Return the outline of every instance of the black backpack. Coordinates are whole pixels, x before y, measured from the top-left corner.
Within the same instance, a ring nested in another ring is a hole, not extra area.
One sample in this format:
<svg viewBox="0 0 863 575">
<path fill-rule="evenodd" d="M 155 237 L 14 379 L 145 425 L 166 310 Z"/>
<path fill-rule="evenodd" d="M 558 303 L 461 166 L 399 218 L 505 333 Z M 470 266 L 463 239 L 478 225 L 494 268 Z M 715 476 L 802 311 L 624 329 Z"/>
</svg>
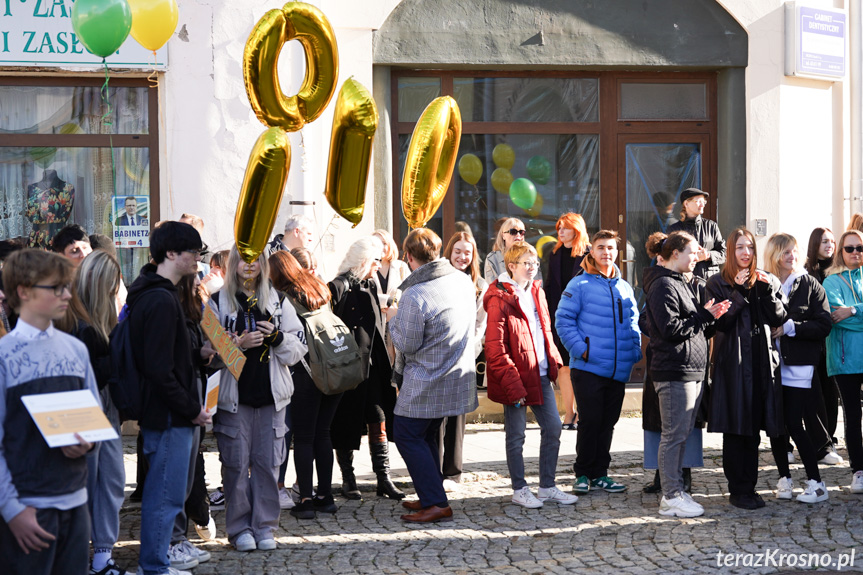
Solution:
<svg viewBox="0 0 863 575">
<path fill-rule="evenodd" d="M 131 320 L 132 308 L 129 306 L 127 315 L 112 331 L 109 338 L 110 358 L 110 375 L 108 381 L 108 388 L 113 402 L 119 413 L 121 421 L 134 420 L 140 421 L 147 398 L 148 388 L 144 383 L 144 379 L 136 364 L 131 335 Z M 155 288 L 162 291 L 171 293 L 163 288 Z"/>
</svg>

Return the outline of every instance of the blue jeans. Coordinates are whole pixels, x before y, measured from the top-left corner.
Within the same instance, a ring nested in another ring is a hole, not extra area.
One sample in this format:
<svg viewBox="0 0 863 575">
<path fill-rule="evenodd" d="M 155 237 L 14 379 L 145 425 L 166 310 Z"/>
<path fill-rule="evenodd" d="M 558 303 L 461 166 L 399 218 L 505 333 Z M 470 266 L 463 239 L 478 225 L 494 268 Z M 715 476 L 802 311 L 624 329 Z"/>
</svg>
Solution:
<svg viewBox="0 0 863 575">
<path fill-rule="evenodd" d="M 443 507 L 449 506 L 440 469 L 439 456 L 439 435 L 443 418 L 429 419 L 410 418 L 394 415 L 394 439 L 400 453 L 408 469 L 421 504 L 424 507 L 434 506 Z"/>
<path fill-rule="evenodd" d="M 539 459 L 540 488 L 548 488 L 555 486 L 555 475 L 560 444 L 561 426 L 553 387 L 548 377 L 544 376 L 540 379 L 544 404 L 530 406 L 541 429 L 541 439 Z M 523 448 L 525 437 L 527 406 L 517 407 L 513 405 L 504 405 L 506 445 L 506 457 L 512 483 L 513 490 L 518 490 L 526 486 Z"/>
<path fill-rule="evenodd" d="M 146 575 L 160 575 L 168 572 L 170 565 L 168 558 L 168 550 L 175 518 L 183 510 L 186 494 L 194 431 L 193 427 L 171 427 L 165 430 L 142 429 L 144 453 L 149 463 L 149 471 L 144 485 L 141 509 L 141 542 L 139 565 Z"/>
</svg>

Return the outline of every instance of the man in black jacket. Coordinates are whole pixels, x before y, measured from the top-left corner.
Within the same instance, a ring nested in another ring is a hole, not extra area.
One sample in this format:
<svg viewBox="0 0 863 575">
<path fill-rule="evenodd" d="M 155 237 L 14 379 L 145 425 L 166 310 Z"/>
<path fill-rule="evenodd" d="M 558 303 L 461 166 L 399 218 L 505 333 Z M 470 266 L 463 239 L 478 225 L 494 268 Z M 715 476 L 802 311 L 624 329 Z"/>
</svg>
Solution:
<svg viewBox="0 0 863 575">
<path fill-rule="evenodd" d="M 193 366 L 190 341 L 176 287 L 182 276 L 195 275 L 202 245 L 200 235 L 191 225 L 167 220 L 150 234 L 150 250 L 153 263 L 146 265 L 130 288 L 128 298 L 130 329 L 137 367 L 145 383 L 143 415 L 140 423 L 149 470 L 143 491 L 141 522 L 142 529 L 139 574 L 158 575 L 169 572 L 168 549 L 176 516 L 182 509 L 185 501 L 195 427 L 211 422 L 211 417 L 201 404 Z M 198 565 L 198 558 L 190 558 L 181 567 L 175 563 L 173 567 L 190 568 Z"/>
<path fill-rule="evenodd" d="M 680 201 L 682 205 L 681 220 L 669 226 L 667 233 L 670 234 L 676 231 L 684 231 L 695 237 L 702 249 L 699 253 L 699 260 L 693 273 L 697 276 L 706 280 L 717 273 L 726 260 L 726 245 L 716 222 L 702 217 L 709 194 L 697 188 L 689 188 L 680 193 Z"/>
</svg>

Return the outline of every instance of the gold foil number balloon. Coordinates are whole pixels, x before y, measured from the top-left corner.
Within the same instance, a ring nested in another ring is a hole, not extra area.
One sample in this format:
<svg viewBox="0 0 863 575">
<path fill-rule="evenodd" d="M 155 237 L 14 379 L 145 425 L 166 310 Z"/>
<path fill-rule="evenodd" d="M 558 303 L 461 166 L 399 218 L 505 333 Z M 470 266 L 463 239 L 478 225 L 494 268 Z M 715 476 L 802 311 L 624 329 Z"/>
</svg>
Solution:
<svg viewBox="0 0 863 575">
<path fill-rule="evenodd" d="M 402 204 L 404 217 L 412 228 L 423 227 L 439 208 L 445 196 L 454 169 L 461 136 L 462 124 L 458 105 L 452 97 L 444 96 L 435 99 L 426 107 L 413 132 L 407 153 L 402 182 Z"/>
<path fill-rule="evenodd" d="M 257 259 L 266 246 L 273 228 L 287 180 L 291 157 L 290 144 L 286 132 L 279 127 L 272 127 L 261 134 L 257 140 L 250 155 L 243 182 L 234 223 L 234 231 L 238 250 L 243 260 L 250 264 Z"/>
<path fill-rule="evenodd" d="M 338 55 L 335 35 L 329 21 L 319 9 L 309 4 L 298 2 L 289 2 L 280 10 L 271 10 L 261 18 L 253 30 L 245 46 L 243 64 L 245 84 L 249 100 L 256 115 L 261 122 L 270 127 L 279 126 L 288 131 L 296 131 L 317 118 L 327 106 L 335 91 L 338 72 Z M 306 63 L 306 75 L 298 94 L 288 97 L 281 91 L 277 68 L 277 61 L 283 45 L 290 40 L 298 40 L 304 48 Z"/>
<path fill-rule="evenodd" d="M 343 85 L 337 98 L 334 114 L 329 156 L 325 197 L 334 210 L 356 226 L 361 220 L 363 216 L 366 188 L 371 159 L 372 140 L 378 125 L 378 114 L 374 100 L 370 92 L 358 82 L 349 78 Z"/>
</svg>

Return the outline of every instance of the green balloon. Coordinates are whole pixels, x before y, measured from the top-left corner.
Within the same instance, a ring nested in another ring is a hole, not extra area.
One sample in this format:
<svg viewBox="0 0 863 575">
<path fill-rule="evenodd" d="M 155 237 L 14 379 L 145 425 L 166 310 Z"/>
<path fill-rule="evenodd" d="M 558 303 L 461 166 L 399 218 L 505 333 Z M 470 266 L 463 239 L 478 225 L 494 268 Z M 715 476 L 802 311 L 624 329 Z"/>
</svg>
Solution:
<svg viewBox="0 0 863 575">
<path fill-rule="evenodd" d="M 532 208 L 537 198 L 537 191 L 532 181 L 526 178 L 518 178 L 512 182 L 509 192 L 511 199 L 516 206 L 526 210 Z"/>
<path fill-rule="evenodd" d="M 127 0 L 77 0 L 72 7 L 71 17 L 73 30 L 87 50 L 95 55 L 105 58 L 116 52 L 125 41 L 130 33 L 132 22 L 132 14 Z"/>
<path fill-rule="evenodd" d="M 543 185 L 547 183 L 552 173 L 552 168 L 550 163 L 545 157 L 538 155 L 530 158 L 527 163 L 527 172 L 530 178 L 538 183 Z"/>
<path fill-rule="evenodd" d="M 458 167 L 460 176 L 469 184 L 476 185 L 482 176 L 483 168 L 481 160 L 475 154 L 466 154 L 459 160 Z"/>
</svg>

